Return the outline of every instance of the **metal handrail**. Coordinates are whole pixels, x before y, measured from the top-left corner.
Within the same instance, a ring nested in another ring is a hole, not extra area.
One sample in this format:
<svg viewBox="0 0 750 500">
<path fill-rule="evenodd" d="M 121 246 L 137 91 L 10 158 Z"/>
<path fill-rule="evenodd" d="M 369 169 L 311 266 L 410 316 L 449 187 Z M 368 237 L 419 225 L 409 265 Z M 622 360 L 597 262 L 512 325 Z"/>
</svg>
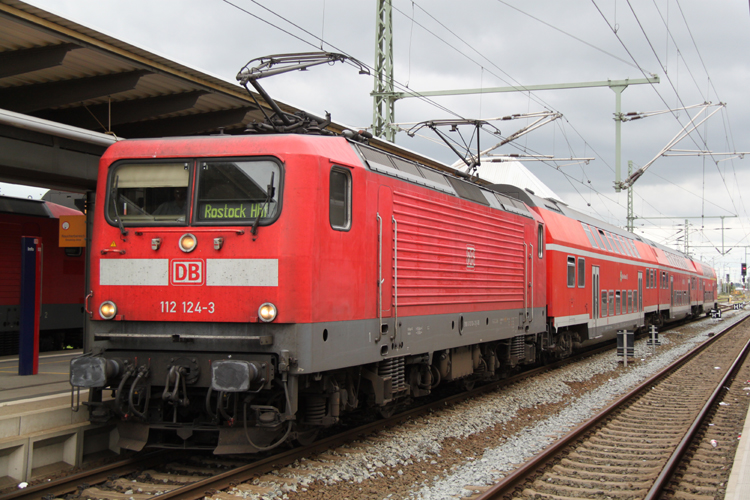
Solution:
<svg viewBox="0 0 750 500">
<path fill-rule="evenodd" d="M 397 245 L 398 235 L 397 222 L 394 216 L 392 214 L 392 219 L 394 230 L 394 314 L 395 318 L 393 335 L 389 338 L 392 342 L 395 338 L 398 330 L 398 290 L 397 271 L 398 267 L 397 258 L 398 252 Z"/>
</svg>

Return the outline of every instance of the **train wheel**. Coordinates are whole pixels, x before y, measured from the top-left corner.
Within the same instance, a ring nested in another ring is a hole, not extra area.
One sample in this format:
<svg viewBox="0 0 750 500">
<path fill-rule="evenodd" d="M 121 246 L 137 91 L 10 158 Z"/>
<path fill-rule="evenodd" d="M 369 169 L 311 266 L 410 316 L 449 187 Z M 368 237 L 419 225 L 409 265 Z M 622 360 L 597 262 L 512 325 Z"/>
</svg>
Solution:
<svg viewBox="0 0 750 500">
<path fill-rule="evenodd" d="M 556 340 L 558 347 L 558 356 L 561 358 L 565 358 L 569 357 L 572 353 L 573 348 L 571 334 L 566 332 L 559 335 Z"/>
<path fill-rule="evenodd" d="M 297 426 L 295 439 L 300 445 L 305 446 L 312 444 L 317 438 L 319 434 L 320 428 L 318 427 L 311 428 L 301 425 Z"/>
<path fill-rule="evenodd" d="M 476 384 L 476 379 L 472 378 L 465 378 L 460 381 L 460 386 L 463 391 L 468 391 L 466 392 L 473 390 Z"/>
<path fill-rule="evenodd" d="M 380 416 L 385 419 L 389 418 L 395 414 L 397 407 L 397 405 L 393 403 L 387 405 L 379 407 L 377 410 Z"/>
</svg>

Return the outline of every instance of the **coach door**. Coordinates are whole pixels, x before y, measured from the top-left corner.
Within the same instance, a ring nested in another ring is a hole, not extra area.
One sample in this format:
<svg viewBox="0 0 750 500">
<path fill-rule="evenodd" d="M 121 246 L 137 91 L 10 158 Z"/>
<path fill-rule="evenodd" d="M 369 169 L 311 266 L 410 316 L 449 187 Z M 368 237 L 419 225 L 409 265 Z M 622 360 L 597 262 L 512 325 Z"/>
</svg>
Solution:
<svg viewBox="0 0 750 500">
<path fill-rule="evenodd" d="M 673 275 L 670 275 L 669 278 L 670 301 L 670 304 L 673 308 L 675 304 L 674 291 L 674 279 Z"/>
<path fill-rule="evenodd" d="M 640 270 L 638 273 L 638 298 L 637 303 L 633 305 L 636 307 L 638 312 L 643 312 L 643 274 Z"/>
<path fill-rule="evenodd" d="M 599 270 L 599 266 L 592 266 L 592 317 L 591 328 L 594 332 L 593 337 L 597 337 L 596 329 L 600 315 L 600 293 Z M 590 333 L 590 339 L 592 336 Z"/>
<path fill-rule="evenodd" d="M 378 210 L 376 215 L 378 236 L 378 313 L 380 325 L 380 334 L 389 336 L 392 341 L 395 337 L 395 322 L 393 318 L 397 318 L 395 299 L 395 246 L 396 242 L 395 223 L 393 216 L 393 194 L 391 188 L 387 186 L 380 186 L 378 193 Z M 380 341 L 380 335 L 375 338 L 376 342 Z"/>
</svg>

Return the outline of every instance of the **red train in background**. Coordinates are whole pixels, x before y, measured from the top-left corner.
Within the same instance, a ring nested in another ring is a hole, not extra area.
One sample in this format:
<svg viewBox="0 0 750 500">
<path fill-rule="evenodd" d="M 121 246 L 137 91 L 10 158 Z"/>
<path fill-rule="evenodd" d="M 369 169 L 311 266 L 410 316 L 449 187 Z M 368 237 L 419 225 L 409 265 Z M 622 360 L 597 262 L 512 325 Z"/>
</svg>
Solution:
<svg viewBox="0 0 750 500">
<path fill-rule="evenodd" d="M 636 330 L 653 325 L 660 326 L 673 321 L 690 317 L 697 317 L 716 308 L 717 284 L 715 272 L 712 268 L 679 252 L 585 215 L 555 200 L 538 198 L 534 193 L 513 186 L 495 185 L 494 189 L 525 202 L 546 222 L 546 238 L 548 277 L 547 288 L 548 318 L 550 330 L 557 331 L 564 345 L 589 344 L 618 330 Z"/>
<path fill-rule="evenodd" d="M 482 185 L 446 167 L 422 164 L 369 146 L 360 134 L 348 131 L 342 136 L 288 134 L 202 137 L 122 141 L 110 147 L 101 159 L 91 245 L 91 308 L 85 355 L 71 362 L 71 385 L 90 389 L 90 418 L 96 422 L 117 421 L 121 447 L 137 450 L 146 446 L 213 449 L 216 454 L 265 451 L 290 440 L 309 441 L 321 428 L 335 424 L 345 412 L 368 407 L 387 415 L 407 399 L 424 396 L 445 382 L 467 385 L 504 376 L 523 365 L 569 356 L 577 348 L 612 339 L 619 329 L 635 329 L 705 313 L 716 305 L 716 276 L 710 268 L 674 251 L 516 187 Z"/>
<path fill-rule="evenodd" d="M 82 248 L 59 248 L 59 216 L 64 215 L 81 215 L 81 212 L 58 204 L 43 201 L 0 196 L 0 355 L 18 354 L 21 275 L 21 236 L 38 236 L 42 238 L 42 302 L 40 324 L 40 350 L 58 350 L 69 346 L 78 348 L 82 346 L 85 259 Z"/>
</svg>

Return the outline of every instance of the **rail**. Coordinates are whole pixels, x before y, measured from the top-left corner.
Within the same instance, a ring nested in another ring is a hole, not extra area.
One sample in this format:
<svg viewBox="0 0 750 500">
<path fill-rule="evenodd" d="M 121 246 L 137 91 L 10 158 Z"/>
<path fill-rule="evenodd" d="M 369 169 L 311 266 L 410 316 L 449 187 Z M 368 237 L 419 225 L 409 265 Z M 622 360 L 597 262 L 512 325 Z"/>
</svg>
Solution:
<svg viewBox="0 0 750 500">
<path fill-rule="evenodd" d="M 723 337 L 726 333 L 747 320 L 749 315 L 724 329 L 695 349 L 675 361 L 626 394 L 620 397 L 599 413 L 544 450 L 530 461 L 510 474 L 473 500 L 494 500 L 502 498 L 510 494 L 512 490 L 527 480 L 565 449 L 590 432 L 626 403 L 634 400 L 642 393 L 650 388 Z M 687 435 L 673 453 L 649 492 L 649 500 L 658 498 L 669 480 L 674 470 L 690 444 L 690 437 L 692 438 L 709 411 L 710 405 L 707 403 L 690 429 L 691 436 Z M 750 348 L 750 342 L 748 342 L 726 375 L 718 385 L 709 402 L 714 401 L 728 380 Z"/>
</svg>

